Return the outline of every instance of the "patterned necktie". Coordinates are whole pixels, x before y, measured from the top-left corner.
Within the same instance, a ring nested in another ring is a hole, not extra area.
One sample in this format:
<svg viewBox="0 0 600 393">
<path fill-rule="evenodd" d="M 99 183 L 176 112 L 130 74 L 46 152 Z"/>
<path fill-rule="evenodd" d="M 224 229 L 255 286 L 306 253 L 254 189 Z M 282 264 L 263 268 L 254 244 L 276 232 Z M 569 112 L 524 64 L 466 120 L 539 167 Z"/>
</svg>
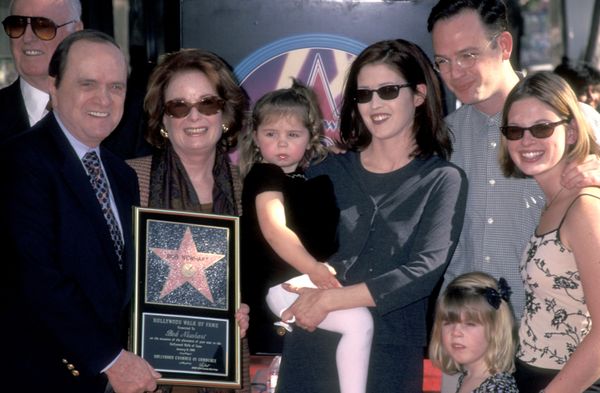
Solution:
<svg viewBox="0 0 600 393">
<path fill-rule="evenodd" d="M 89 151 L 83 158 L 83 162 L 98 200 L 101 206 L 104 217 L 109 227 L 111 238 L 114 244 L 115 251 L 119 261 L 119 266 L 122 270 L 122 262 L 123 243 L 120 230 L 111 207 L 110 203 L 108 182 L 107 181 L 101 166 L 99 158 L 95 151 Z"/>
</svg>

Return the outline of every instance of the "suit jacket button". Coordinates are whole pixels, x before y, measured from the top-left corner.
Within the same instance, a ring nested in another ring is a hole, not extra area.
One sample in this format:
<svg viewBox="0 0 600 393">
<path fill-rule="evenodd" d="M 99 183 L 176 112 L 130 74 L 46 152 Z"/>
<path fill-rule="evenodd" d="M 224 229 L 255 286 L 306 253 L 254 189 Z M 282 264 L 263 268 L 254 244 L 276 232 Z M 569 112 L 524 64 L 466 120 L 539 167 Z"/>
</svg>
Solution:
<svg viewBox="0 0 600 393">
<path fill-rule="evenodd" d="M 285 335 L 287 331 L 286 330 L 283 326 L 278 326 L 276 329 L 276 331 L 279 336 L 283 336 Z"/>
<path fill-rule="evenodd" d="M 68 364 L 67 367 L 68 371 L 69 369 L 70 371 L 75 369 L 74 365 L 72 364 Z"/>
<path fill-rule="evenodd" d="M 67 364 L 69 362 L 67 360 L 63 358 L 62 361 L 63 364 Z"/>
<path fill-rule="evenodd" d="M 71 373 L 74 377 L 78 377 L 80 374 L 78 370 L 72 370 Z"/>
</svg>

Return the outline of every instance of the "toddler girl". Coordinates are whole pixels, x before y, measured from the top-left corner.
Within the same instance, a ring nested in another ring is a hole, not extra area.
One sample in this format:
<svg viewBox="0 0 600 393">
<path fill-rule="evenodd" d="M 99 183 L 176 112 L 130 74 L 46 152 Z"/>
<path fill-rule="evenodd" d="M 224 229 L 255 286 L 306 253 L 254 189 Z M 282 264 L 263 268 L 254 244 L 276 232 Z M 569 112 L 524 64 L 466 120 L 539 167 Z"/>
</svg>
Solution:
<svg viewBox="0 0 600 393">
<path fill-rule="evenodd" d="M 244 301 L 250 304 L 252 321 L 248 333 L 250 349 L 254 353 L 281 353 L 281 337 L 277 336 L 273 324 L 294 301 L 297 295 L 286 291 L 280 284 L 297 276 L 299 272 L 305 274 L 290 281 L 292 285 L 302 287 L 335 288 L 340 286 L 333 269 L 324 262 L 337 248 L 336 231 L 339 215 L 331 181 L 325 175 L 306 180 L 302 168 L 323 159 L 327 153 L 320 142 L 323 132 L 323 122 L 315 94 L 295 80 L 291 88 L 277 90 L 266 94 L 254 106 L 251 126 L 242 140 L 240 169 L 244 178 L 242 198 L 242 288 Z M 365 307 L 332 312 L 318 327 L 343 334 L 336 355 L 341 393 L 365 392 L 368 364 L 373 326 L 372 317 Z M 264 301 L 268 291 L 267 302 L 272 314 Z"/>
</svg>

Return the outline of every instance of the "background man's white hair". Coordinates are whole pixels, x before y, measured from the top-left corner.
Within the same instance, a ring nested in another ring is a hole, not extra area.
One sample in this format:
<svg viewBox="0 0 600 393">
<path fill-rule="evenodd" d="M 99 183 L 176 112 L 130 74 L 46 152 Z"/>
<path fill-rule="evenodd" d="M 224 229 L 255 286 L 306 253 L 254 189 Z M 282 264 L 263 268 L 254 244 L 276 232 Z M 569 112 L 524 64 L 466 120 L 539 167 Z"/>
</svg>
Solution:
<svg viewBox="0 0 600 393">
<path fill-rule="evenodd" d="M 61 2 L 67 5 L 70 9 L 72 18 L 77 20 L 78 21 L 82 20 L 81 19 L 82 12 L 82 8 L 80 0 L 57 0 L 57 2 Z M 15 2 L 20 0 L 13 0 L 12 0 L 9 7 L 11 15 L 13 12 L 13 6 Z M 31 0 L 21 0 L 22 1 L 33 1 Z M 27 15 L 30 16 L 36 16 L 34 15 Z"/>
</svg>

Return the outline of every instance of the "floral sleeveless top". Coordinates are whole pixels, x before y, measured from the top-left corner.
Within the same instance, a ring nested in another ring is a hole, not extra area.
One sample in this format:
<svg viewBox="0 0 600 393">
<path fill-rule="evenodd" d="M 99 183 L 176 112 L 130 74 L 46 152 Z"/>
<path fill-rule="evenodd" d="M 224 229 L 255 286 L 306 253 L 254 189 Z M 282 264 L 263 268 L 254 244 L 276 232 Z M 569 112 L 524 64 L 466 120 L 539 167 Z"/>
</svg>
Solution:
<svg viewBox="0 0 600 393">
<path fill-rule="evenodd" d="M 557 229 L 539 236 L 534 234 L 531 238 L 520 265 L 520 269 L 526 293 L 526 303 L 519 329 L 519 347 L 516 357 L 532 366 L 551 369 L 561 369 L 568 360 L 579 344 L 591 330 L 592 322 L 586 304 L 581 280 L 573 253 L 564 247 L 559 237 L 559 231 L 564 220 L 564 216 Z M 581 194 L 573 202 L 583 195 L 595 196 L 588 194 Z"/>
</svg>

